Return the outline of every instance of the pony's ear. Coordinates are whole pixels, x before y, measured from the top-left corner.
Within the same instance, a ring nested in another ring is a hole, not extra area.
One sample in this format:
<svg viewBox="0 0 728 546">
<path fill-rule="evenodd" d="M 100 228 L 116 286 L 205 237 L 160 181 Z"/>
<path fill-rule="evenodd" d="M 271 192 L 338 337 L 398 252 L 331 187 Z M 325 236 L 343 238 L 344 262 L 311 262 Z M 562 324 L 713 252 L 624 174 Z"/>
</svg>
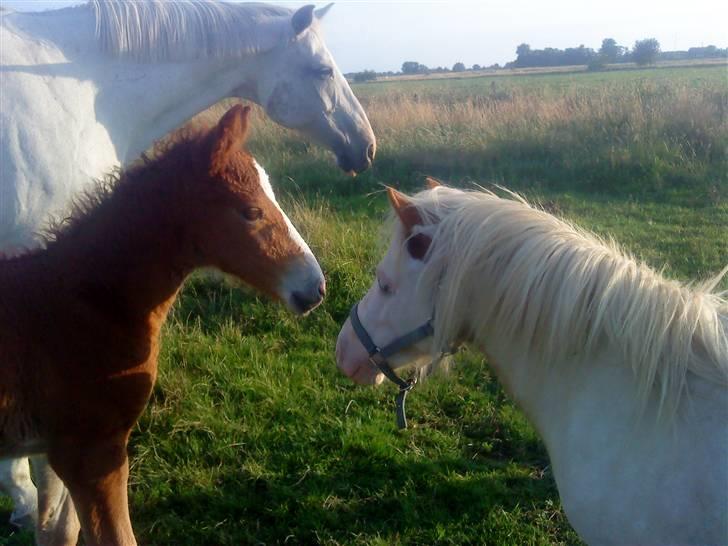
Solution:
<svg viewBox="0 0 728 546">
<path fill-rule="evenodd" d="M 313 22 L 315 5 L 305 5 L 297 10 L 294 14 L 291 21 L 293 27 L 294 33 L 296 36 L 300 34 L 305 30 L 310 27 Z"/>
<path fill-rule="evenodd" d="M 422 219 L 416 207 L 411 202 L 407 196 L 391 187 L 387 187 L 387 192 L 390 203 L 406 229 L 406 233 L 409 234 L 414 226 L 423 224 Z"/>
<path fill-rule="evenodd" d="M 321 20 L 328 12 L 334 4 L 333 2 L 332 2 L 322 8 L 320 8 L 314 11 L 317 20 Z"/>
<path fill-rule="evenodd" d="M 442 186 L 442 183 L 438 180 L 432 177 L 428 176 L 425 179 L 427 189 L 434 189 L 434 188 Z"/>
<path fill-rule="evenodd" d="M 250 106 L 245 106 L 238 104 L 229 109 L 219 121 L 214 133 L 214 139 L 212 147 L 212 161 L 213 167 L 218 168 L 226 163 L 230 154 L 240 149 L 246 140 L 249 124 Z"/>
</svg>

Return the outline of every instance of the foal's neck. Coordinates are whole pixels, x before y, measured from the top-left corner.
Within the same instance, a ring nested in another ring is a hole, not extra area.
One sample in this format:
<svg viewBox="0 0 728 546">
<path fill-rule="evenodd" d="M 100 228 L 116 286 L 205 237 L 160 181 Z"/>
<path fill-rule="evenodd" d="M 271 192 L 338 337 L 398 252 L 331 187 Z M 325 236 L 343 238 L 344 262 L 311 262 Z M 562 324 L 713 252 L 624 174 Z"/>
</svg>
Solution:
<svg viewBox="0 0 728 546">
<path fill-rule="evenodd" d="M 183 204 L 186 187 L 172 179 L 156 179 L 140 176 L 130 181 L 123 180 L 110 196 L 78 221 L 77 229 L 73 227 L 60 235 L 59 240 L 48 249 L 53 268 L 62 271 L 67 286 L 75 290 L 92 305 L 108 310 L 129 320 L 146 320 L 153 316 L 161 325 L 185 278 L 198 265 L 186 242 L 185 208 Z"/>
</svg>

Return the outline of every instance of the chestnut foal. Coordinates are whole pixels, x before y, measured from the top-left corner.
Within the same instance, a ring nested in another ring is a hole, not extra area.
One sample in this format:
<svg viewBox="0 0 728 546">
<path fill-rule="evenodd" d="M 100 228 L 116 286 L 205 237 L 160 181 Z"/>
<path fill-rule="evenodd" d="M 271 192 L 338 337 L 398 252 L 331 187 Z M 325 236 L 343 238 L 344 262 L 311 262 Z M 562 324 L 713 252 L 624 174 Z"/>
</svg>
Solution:
<svg viewBox="0 0 728 546">
<path fill-rule="evenodd" d="M 60 227 L 44 249 L 0 262 L 0 457 L 16 457 L 43 453 L 70 492 L 61 510 L 72 513 L 75 504 L 87 545 L 135 545 L 128 509 L 127 491 L 128 461 L 126 449 L 130 431 L 145 407 L 156 378 L 160 328 L 185 278 L 196 268 L 213 266 L 280 300 L 296 313 L 308 312 L 321 302 L 325 291 L 324 278 L 316 259 L 277 203 L 265 173 L 243 146 L 248 126 L 249 108 L 236 105 L 209 131 L 178 139 L 156 158 L 147 159 L 118 176 L 114 186 L 82 199 L 65 225 Z M 45 537 L 54 543 L 75 543 L 79 528 L 74 516 L 70 528 L 62 530 L 63 537 Z"/>
</svg>

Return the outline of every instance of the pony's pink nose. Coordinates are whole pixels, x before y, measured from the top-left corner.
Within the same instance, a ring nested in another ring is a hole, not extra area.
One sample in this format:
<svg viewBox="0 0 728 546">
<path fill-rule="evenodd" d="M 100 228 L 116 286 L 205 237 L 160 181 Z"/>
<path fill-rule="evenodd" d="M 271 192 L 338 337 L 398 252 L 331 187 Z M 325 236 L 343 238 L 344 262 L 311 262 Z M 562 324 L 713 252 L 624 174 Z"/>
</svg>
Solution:
<svg viewBox="0 0 728 546">
<path fill-rule="evenodd" d="M 349 319 L 347 319 L 342 327 L 338 337 L 335 351 L 337 364 L 338 368 L 348 377 L 356 383 L 364 385 L 380 384 L 383 380 L 383 375 L 376 370 L 369 362 L 369 357 L 366 351 L 359 341 L 354 332 Z"/>
</svg>

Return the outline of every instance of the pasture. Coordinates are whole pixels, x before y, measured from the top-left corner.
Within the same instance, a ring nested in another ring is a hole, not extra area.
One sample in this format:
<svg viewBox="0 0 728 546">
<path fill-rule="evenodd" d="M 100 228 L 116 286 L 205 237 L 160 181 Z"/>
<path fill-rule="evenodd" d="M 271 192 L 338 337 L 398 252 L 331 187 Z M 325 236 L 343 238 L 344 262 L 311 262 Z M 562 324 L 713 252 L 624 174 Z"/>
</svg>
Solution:
<svg viewBox="0 0 728 546">
<path fill-rule="evenodd" d="M 137 535 L 141 544 L 320 544 L 339 545 L 456 544 L 579 544 L 579 540 L 563 516 L 543 445 L 479 358 L 465 352 L 449 375 L 439 374 L 415 389 L 408 399 L 409 431 L 395 430 L 392 385 L 371 389 L 355 387 L 336 370 L 333 354 L 336 335 L 353 302 L 363 295 L 382 249 L 379 226 L 387 210 L 382 183 L 410 192 L 422 188 L 425 173 L 459 186 L 501 184 L 521 192 L 549 210 L 614 239 L 670 277 L 704 279 L 728 263 L 728 81 L 725 67 L 677 69 L 365 84 L 354 88 L 372 122 L 380 148 L 373 168 L 353 180 L 343 178 L 326 152 L 260 117 L 249 147 L 268 171 L 284 205 L 318 257 L 329 281 L 326 303 L 302 320 L 213 274 L 199 275 L 189 281 L 165 328 L 159 378 L 151 401 L 131 439 L 130 505 Z M 0 544 L 32 544 L 32 536 L 0 526 Z M 10 505 L 0 500 L 0 522 L 8 521 Z"/>
</svg>

